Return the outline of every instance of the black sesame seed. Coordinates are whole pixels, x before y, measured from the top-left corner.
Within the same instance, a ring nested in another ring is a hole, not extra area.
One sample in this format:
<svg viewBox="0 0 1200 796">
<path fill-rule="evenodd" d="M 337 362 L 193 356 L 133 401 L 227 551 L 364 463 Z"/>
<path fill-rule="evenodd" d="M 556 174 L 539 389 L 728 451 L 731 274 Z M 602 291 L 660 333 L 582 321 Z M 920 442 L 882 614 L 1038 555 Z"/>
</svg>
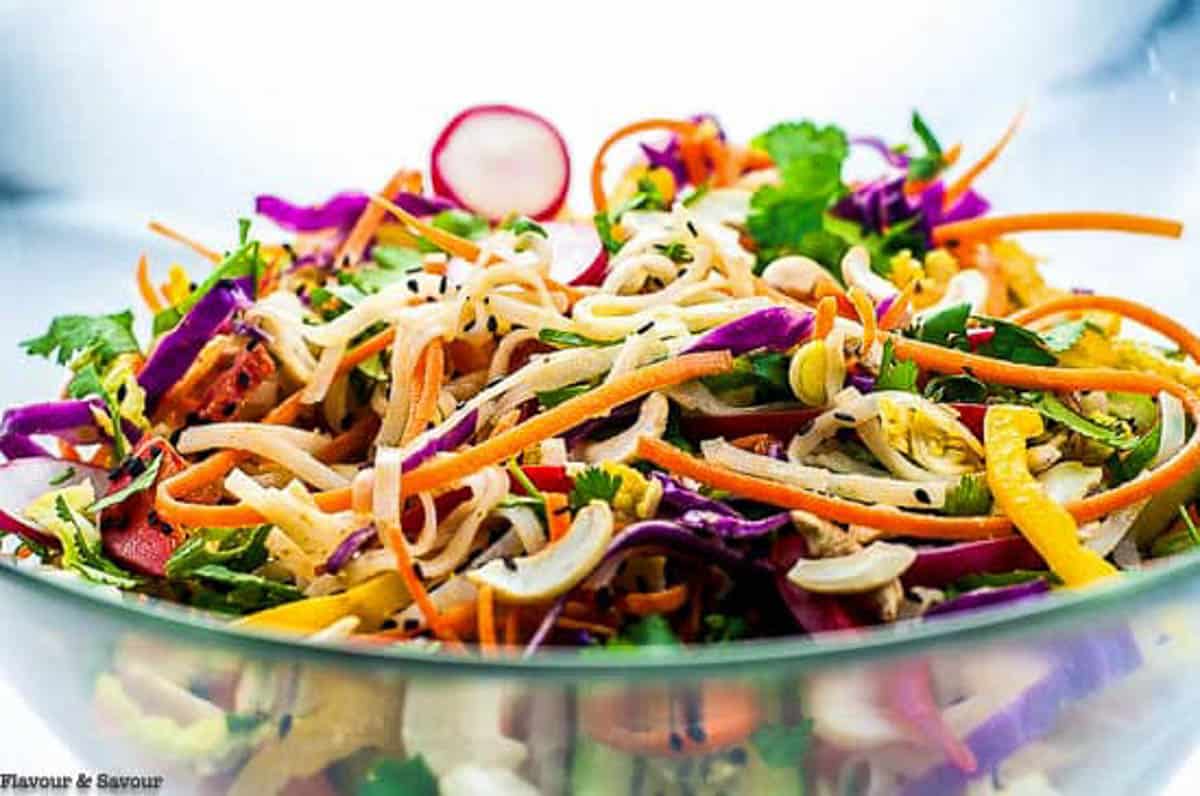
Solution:
<svg viewBox="0 0 1200 796">
<path fill-rule="evenodd" d="M 698 232 L 693 222 L 689 220 L 686 225 L 689 231 L 693 237 L 698 237 Z"/>
<path fill-rule="evenodd" d="M 814 419 L 810 418 L 802 423 L 796 431 L 801 435 L 809 433 L 812 429 L 814 425 Z"/>
<path fill-rule="evenodd" d="M 286 738 L 292 729 L 293 721 L 293 717 L 291 713 L 286 713 L 280 718 L 278 731 L 280 739 Z"/>
<path fill-rule="evenodd" d="M 471 321 L 464 325 L 463 330 L 465 332 L 469 332 L 475 328 L 476 322 L 475 320 L 471 320 Z"/>
<path fill-rule="evenodd" d="M 345 268 L 350 265 L 350 255 L 343 255 L 341 263 L 341 267 Z"/>
<path fill-rule="evenodd" d="M 243 370 L 238 372 L 235 378 L 235 382 L 240 389 L 247 389 L 250 385 L 251 381 L 251 377 L 249 373 Z"/>
<path fill-rule="evenodd" d="M 141 475 L 146 470 L 146 464 L 141 458 L 129 458 L 125 464 L 125 469 L 131 476 L 135 478 Z"/>
<path fill-rule="evenodd" d="M 835 412 L 833 415 L 834 419 L 840 422 L 845 423 L 854 423 L 854 417 L 848 413 L 842 412 Z"/>
<path fill-rule="evenodd" d="M 147 513 L 146 518 L 146 522 L 151 525 L 157 525 L 159 522 L 159 518 L 154 508 L 150 508 Z"/>
<path fill-rule="evenodd" d="M 745 749 L 741 746 L 730 749 L 727 755 L 729 761 L 735 765 L 744 765 L 747 761 L 748 757 Z"/>
<path fill-rule="evenodd" d="M 255 337 L 251 338 L 247 345 L 247 351 L 252 351 L 256 349 L 261 342 L 259 338 Z"/>
<path fill-rule="evenodd" d="M 498 322 L 495 316 L 489 316 L 487 323 L 487 330 L 493 333 L 497 331 L 498 327 Z"/>
<path fill-rule="evenodd" d="M 116 398 L 118 402 L 123 402 L 127 395 L 127 388 L 126 384 L 122 383 L 117 389 L 116 394 Z"/>
<path fill-rule="evenodd" d="M 701 724 L 697 723 L 693 723 L 687 727 L 688 738 L 697 743 L 704 743 L 707 739 L 707 735 Z"/>
<path fill-rule="evenodd" d="M 197 288 L 197 284 L 194 282 L 189 282 L 188 287 L 189 292 L 194 292 Z"/>
<path fill-rule="evenodd" d="M 448 285 L 448 277 L 443 274 L 439 282 L 439 286 L 438 291 L 443 294 L 447 291 Z"/>
<path fill-rule="evenodd" d="M 672 732 L 669 736 L 669 745 L 672 750 L 676 752 L 681 751 L 683 747 L 683 738 L 678 733 Z"/>
<path fill-rule="evenodd" d="M 500 557 L 503 565 L 507 570 L 515 572 L 518 568 L 513 558 L 508 556 Z"/>
<path fill-rule="evenodd" d="M 226 416 L 231 416 L 235 414 L 237 410 L 237 403 L 232 401 L 225 404 L 222 408 L 222 414 Z"/>
<path fill-rule="evenodd" d="M 416 631 L 420 626 L 420 622 L 418 619 L 410 617 L 405 619 L 403 625 L 403 629 L 408 632 Z"/>
<path fill-rule="evenodd" d="M 610 609 L 613 604 L 613 598 L 611 590 L 607 587 L 602 587 L 595 592 L 595 603 L 598 610 L 604 612 Z"/>
<path fill-rule="evenodd" d="M 423 580 L 424 576 L 423 571 L 419 563 L 413 563 L 412 568 L 414 573 L 417 578 Z"/>
<path fill-rule="evenodd" d="M 914 496 L 918 502 L 927 505 L 931 504 L 932 500 L 928 492 L 923 488 L 917 488 L 914 492 Z"/>
<path fill-rule="evenodd" d="M 568 505 L 563 505 L 551 512 L 555 515 L 569 514 L 572 508 Z"/>
<path fill-rule="evenodd" d="M 407 286 L 410 291 L 415 292 L 419 292 L 419 286 L 418 282 L 415 278 L 407 281 Z"/>
<path fill-rule="evenodd" d="M 353 424 L 353 418 L 349 415 L 345 415 L 341 420 L 340 425 L 342 431 L 346 431 L 350 429 Z"/>
<path fill-rule="evenodd" d="M 634 332 L 637 334 L 643 334 L 651 329 L 654 325 L 654 321 L 649 321 Z"/>
</svg>

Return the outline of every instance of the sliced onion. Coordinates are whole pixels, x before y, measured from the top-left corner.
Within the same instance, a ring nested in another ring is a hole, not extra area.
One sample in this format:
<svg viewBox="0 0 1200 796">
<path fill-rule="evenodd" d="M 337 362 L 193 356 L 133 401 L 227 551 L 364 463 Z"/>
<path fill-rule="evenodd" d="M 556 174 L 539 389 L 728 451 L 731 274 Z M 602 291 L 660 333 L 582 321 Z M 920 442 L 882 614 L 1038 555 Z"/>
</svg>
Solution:
<svg viewBox="0 0 1200 796">
<path fill-rule="evenodd" d="M 468 572 L 466 577 L 477 585 L 491 585 L 498 597 L 508 602 L 529 603 L 546 601 L 565 593 L 584 579 L 603 558 L 613 531 L 613 520 L 610 506 L 594 500 L 578 512 L 567 534 L 554 544 L 531 556 L 511 559 L 507 563 L 500 561 L 493 561 L 476 570 Z"/>
<path fill-rule="evenodd" d="M 1103 478 L 1103 470 L 1098 467 L 1088 467 L 1077 461 L 1065 461 L 1057 464 L 1041 473 L 1037 478 L 1047 496 L 1058 503 L 1063 504 L 1082 499 L 1099 485 Z"/>
<path fill-rule="evenodd" d="M 1186 436 L 1184 408 L 1181 401 L 1172 394 L 1165 392 L 1159 392 L 1158 399 L 1161 421 L 1160 441 L 1158 450 L 1150 466 L 1156 467 L 1174 456 L 1177 451 L 1183 447 Z"/>
<path fill-rule="evenodd" d="M 916 559 L 916 551 L 909 546 L 885 542 L 874 542 L 860 550 L 847 556 L 817 559 L 800 558 L 787 574 L 789 581 L 803 589 L 817 593 L 832 594 L 858 594 L 879 588 L 900 577 Z"/>
</svg>

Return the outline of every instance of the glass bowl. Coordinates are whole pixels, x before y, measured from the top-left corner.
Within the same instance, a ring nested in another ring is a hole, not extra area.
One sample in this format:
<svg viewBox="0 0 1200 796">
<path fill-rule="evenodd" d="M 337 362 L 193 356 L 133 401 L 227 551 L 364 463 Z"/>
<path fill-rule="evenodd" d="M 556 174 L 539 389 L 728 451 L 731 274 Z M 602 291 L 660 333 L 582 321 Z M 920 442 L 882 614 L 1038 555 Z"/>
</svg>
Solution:
<svg viewBox="0 0 1200 796">
<path fill-rule="evenodd" d="M 480 659 L 429 649 L 350 646 L 333 638 L 298 639 L 247 634 L 191 609 L 100 591 L 0 555 L 0 603 L 8 636 L 0 648 L 0 671 L 76 754 L 97 788 L 184 793 L 310 796 L 432 792 L 431 771 L 442 794 L 950 794 L 1155 792 L 1195 747 L 1200 651 L 1200 555 L 1184 555 L 1101 587 L 972 615 L 843 635 L 593 655 L 552 649 L 526 660 L 514 649 Z M 1198 32 L 1194 3 L 1174 2 L 1132 10 L 1121 4 L 1015 4 L 1007 10 L 949 22 L 928 11 L 879 23 L 893 31 L 936 30 L 945 48 L 925 61 L 909 52 L 865 55 L 861 64 L 807 98 L 759 100 L 709 69 L 706 95 L 681 85 L 669 111 L 715 110 L 742 136 L 777 118 L 807 115 L 839 120 L 856 131 L 900 135 L 910 102 L 981 150 L 1024 98 L 1032 108 L 1024 130 L 984 188 L 999 210 L 1116 209 L 1198 219 L 1200 160 L 1196 81 Z M 281 120 L 279 106 L 241 102 L 197 128 L 186 98 L 154 101 L 175 151 L 132 128 L 147 119 L 84 112 L 66 138 L 40 95 L 67 90 L 90 110 L 116 97 L 116 85 L 152 87 L 191 73 L 200 104 L 229 89 L 227 67 L 191 64 L 181 32 L 173 40 L 156 12 L 85 38 L 95 11 L 66 14 L 60 27 L 0 52 L 0 66 L 29 69 L 0 89 L 12 126 L 0 150 L 0 280 L 14 306 L 0 320 L 0 347 L 9 352 L 57 310 L 98 311 L 128 300 L 127 268 L 142 249 L 163 263 L 179 253 L 139 231 L 150 210 L 190 219 L 198 231 L 216 230 L 259 189 L 319 196 L 392 168 L 378 131 L 368 131 L 345 167 L 320 144 L 343 128 L 296 132 L 285 147 L 256 136 L 233 143 L 218 131 L 235 119 L 242 129 L 265 129 Z M 1139 298 L 1200 325 L 1189 288 L 1199 253 L 1193 236 L 1179 243 L 1101 235 L 1048 235 L 1029 240 L 1053 281 Z M 610 112 L 554 90 L 498 80 L 591 146 L 603 130 L 661 102 L 662 84 L 630 82 L 629 95 Z M 766 46 L 740 45 L 757 78 L 820 68 L 836 55 L 831 41 L 794 54 L 782 34 L 768 30 Z M 3 391 L 7 402 L 34 399 L 57 388 L 52 369 L 20 359 Z M 165 77 L 146 73 L 140 60 L 174 44 L 184 48 Z M 418 90 L 413 101 L 431 130 L 452 109 Z M 582 81 L 599 92 L 610 76 L 585 70 Z M 32 5 L 8 30 L 34 30 Z M 251 64 L 268 68 L 267 55 L 239 45 Z M 364 45 L 366 64 L 387 65 L 383 54 Z M 197 23 L 171 26 L 208 42 Z M 315 167 L 298 178 L 289 164 L 311 160 Z M 307 21 L 314 42 L 327 35 L 315 18 Z M 336 66 L 326 86 L 352 73 Z M 87 77 L 93 61 L 109 71 Z"/>
</svg>

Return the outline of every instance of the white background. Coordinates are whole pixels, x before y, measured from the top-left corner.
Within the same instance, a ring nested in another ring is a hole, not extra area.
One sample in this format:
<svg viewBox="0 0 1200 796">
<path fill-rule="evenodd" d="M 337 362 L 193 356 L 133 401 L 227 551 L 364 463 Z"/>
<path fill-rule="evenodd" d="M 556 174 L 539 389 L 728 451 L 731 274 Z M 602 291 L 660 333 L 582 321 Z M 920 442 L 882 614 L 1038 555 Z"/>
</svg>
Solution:
<svg viewBox="0 0 1200 796">
<path fill-rule="evenodd" d="M 923 108 L 944 142 L 965 141 L 969 157 L 991 142 L 1020 104 L 1030 102 L 1029 122 L 1000 167 L 980 185 L 1004 209 L 1106 208 L 1198 217 L 1196 80 L 1185 55 L 1197 51 L 1196 29 L 1145 39 L 1160 4 L 1151 2 L 827 3 L 466 3 L 214 3 L 49 4 L 0 0 L 0 184 L 61 208 L 51 217 L 101 232 L 120 243 L 111 262 L 80 254 L 90 271 L 68 284 L 47 285 L 37 272 L 5 273 L 6 286 L 20 296 L 48 294 L 46 302 L 13 302 L 0 320 L 0 358 L 62 303 L 77 311 L 109 310 L 132 300 L 125 278 L 138 250 L 152 245 L 141 230 L 151 215 L 191 231 L 220 248 L 231 239 L 235 215 L 248 213 L 254 193 L 271 192 L 311 202 L 343 188 L 378 187 L 400 164 L 423 165 L 439 124 L 465 105 L 493 100 L 528 105 L 559 124 L 574 154 L 577 207 L 589 158 L 604 132 L 633 117 L 714 111 L 737 138 L 749 136 L 777 119 L 803 117 L 837 121 L 852 131 L 904 136 L 910 108 Z M 1136 258 L 1138 295 L 1195 318 L 1194 299 L 1179 289 L 1178 253 L 1107 237 L 1100 243 L 1046 241 L 1054 280 L 1128 292 Z M 70 757 L 0 682 L 0 768 L 57 769 Z M 22 378 L 6 388 L 6 400 L 44 396 L 58 378 L 51 368 L 20 362 Z M 15 244 L 28 268 L 45 249 L 27 235 Z M 1174 793 L 1195 793 L 1199 762 L 1175 784 Z"/>
</svg>

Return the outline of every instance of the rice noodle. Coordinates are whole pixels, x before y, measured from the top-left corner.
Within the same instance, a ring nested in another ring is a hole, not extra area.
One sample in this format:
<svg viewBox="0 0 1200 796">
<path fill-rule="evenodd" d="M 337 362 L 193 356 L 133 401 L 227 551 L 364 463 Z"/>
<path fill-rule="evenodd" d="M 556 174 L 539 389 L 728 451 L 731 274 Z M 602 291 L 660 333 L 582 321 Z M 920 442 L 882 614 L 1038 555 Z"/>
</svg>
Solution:
<svg viewBox="0 0 1200 796">
<path fill-rule="evenodd" d="M 637 449 L 639 438 L 646 437 L 660 439 L 666 430 L 669 412 L 669 402 L 662 393 L 653 392 L 643 400 L 636 420 L 630 428 L 608 439 L 586 445 L 582 452 L 583 460 L 590 463 L 614 462 L 625 463 L 632 461 L 637 457 Z"/>
<path fill-rule="evenodd" d="M 303 487 L 296 481 L 284 489 L 274 489 L 261 486 L 241 470 L 234 468 L 225 479 L 225 488 L 233 495 L 263 516 L 266 521 L 275 525 L 286 534 L 309 556 L 324 562 L 347 534 L 363 525 L 351 512 L 328 513 L 321 510 Z"/>
<path fill-rule="evenodd" d="M 289 377 L 299 384 L 306 384 L 312 379 L 317 363 L 304 339 L 304 306 L 293 292 L 278 289 L 255 303 L 246 313 L 246 320 L 260 325 L 268 336 L 266 346 L 280 361 Z"/>
<path fill-rule="evenodd" d="M 425 577 L 431 579 L 440 578 L 452 572 L 468 557 L 480 526 L 497 504 L 507 496 L 509 488 L 508 476 L 501 468 L 493 466 L 482 469 L 463 481 L 471 488 L 473 495 L 471 500 L 455 509 L 450 520 L 462 515 L 462 519 L 441 552 L 433 559 L 423 560 L 420 565 Z"/>
<path fill-rule="evenodd" d="M 329 442 L 329 437 L 315 432 L 308 432 L 279 425 L 232 422 L 190 427 L 179 438 L 178 449 L 183 453 L 191 453 L 214 448 L 225 448 L 245 451 L 279 464 L 305 481 L 321 489 L 336 489 L 349 485 L 349 480 L 318 460 L 310 452 Z"/>
</svg>

